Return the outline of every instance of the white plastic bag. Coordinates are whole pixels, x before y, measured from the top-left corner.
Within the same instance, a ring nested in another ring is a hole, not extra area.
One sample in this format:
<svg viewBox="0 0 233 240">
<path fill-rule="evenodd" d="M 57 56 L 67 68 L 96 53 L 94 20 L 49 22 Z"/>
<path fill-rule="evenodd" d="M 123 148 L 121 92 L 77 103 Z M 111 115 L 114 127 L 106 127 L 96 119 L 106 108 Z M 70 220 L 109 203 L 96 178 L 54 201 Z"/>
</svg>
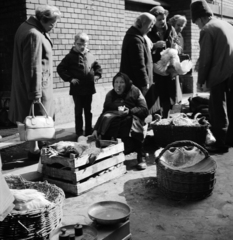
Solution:
<svg viewBox="0 0 233 240">
<path fill-rule="evenodd" d="M 205 143 L 206 145 L 210 145 L 216 142 L 216 140 L 211 131 L 209 130 L 211 129 L 207 129 L 207 131 Z"/>
</svg>

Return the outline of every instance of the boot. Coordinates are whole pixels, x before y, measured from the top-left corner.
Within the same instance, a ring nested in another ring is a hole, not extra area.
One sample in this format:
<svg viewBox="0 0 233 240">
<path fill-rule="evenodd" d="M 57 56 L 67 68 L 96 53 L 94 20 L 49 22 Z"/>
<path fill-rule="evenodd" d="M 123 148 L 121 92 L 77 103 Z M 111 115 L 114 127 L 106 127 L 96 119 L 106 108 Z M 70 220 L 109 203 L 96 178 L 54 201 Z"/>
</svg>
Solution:
<svg viewBox="0 0 233 240">
<path fill-rule="evenodd" d="M 137 163 L 138 161 L 137 169 L 140 170 L 145 170 L 147 167 L 146 161 L 146 157 L 139 153 L 137 155 Z"/>
<path fill-rule="evenodd" d="M 147 168 L 146 159 L 146 155 L 144 151 L 144 143 L 138 140 L 134 139 L 134 145 L 136 150 L 137 148 L 137 161 L 138 163 L 136 167 L 139 170 L 143 170 Z"/>
</svg>

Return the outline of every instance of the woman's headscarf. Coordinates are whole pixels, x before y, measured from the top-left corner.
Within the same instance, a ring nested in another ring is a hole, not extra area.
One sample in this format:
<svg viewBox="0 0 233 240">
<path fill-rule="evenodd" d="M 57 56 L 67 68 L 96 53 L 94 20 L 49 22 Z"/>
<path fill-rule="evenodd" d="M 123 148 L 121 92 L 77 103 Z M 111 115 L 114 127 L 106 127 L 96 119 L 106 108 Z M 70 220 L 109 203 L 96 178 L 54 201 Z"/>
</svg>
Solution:
<svg viewBox="0 0 233 240">
<path fill-rule="evenodd" d="M 122 97 L 126 95 L 131 88 L 132 84 L 132 82 L 128 76 L 128 75 L 125 74 L 121 72 L 119 72 L 113 77 L 113 81 L 112 83 L 114 88 L 114 84 L 117 77 L 121 77 L 125 82 L 125 89 L 123 93 L 121 95 Z"/>
<path fill-rule="evenodd" d="M 111 89 L 113 100 L 120 99 L 118 98 L 126 99 L 124 98 L 128 95 L 127 94 L 131 88 L 132 84 L 132 82 L 128 76 L 128 75 L 125 74 L 121 72 L 118 72 L 113 78 L 113 83 L 112 81 L 113 87 L 112 91 Z M 123 93 L 121 95 L 117 94 L 114 88 L 114 84 L 117 77 L 121 77 L 125 82 L 125 89 Z"/>
</svg>

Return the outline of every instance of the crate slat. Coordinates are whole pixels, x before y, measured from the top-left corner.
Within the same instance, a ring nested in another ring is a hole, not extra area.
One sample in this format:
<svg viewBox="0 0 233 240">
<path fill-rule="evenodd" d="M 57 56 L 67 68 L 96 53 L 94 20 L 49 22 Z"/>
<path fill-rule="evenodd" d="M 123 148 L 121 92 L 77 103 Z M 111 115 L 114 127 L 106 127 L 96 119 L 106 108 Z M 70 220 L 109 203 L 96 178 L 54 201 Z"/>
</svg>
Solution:
<svg viewBox="0 0 233 240">
<path fill-rule="evenodd" d="M 58 163 L 65 167 L 70 167 L 68 168 L 74 169 L 88 164 L 89 161 L 88 160 L 89 156 L 87 155 L 84 156 L 80 158 L 65 158 L 61 156 L 55 156 L 50 158 L 46 155 L 45 151 L 42 151 L 42 156 L 41 158 L 42 164 L 47 164 L 52 165 L 50 164 Z M 102 148 L 102 149 L 96 160 L 97 161 L 106 157 L 114 155 L 124 151 L 124 146 L 123 142 L 119 142 L 119 143 L 115 145 L 111 145 L 105 148 Z"/>
<path fill-rule="evenodd" d="M 61 188 L 66 192 L 76 195 L 79 195 L 99 185 L 109 181 L 118 177 L 126 173 L 126 166 L 122 164 L 123 165 L 119 167 L 114 169 L 113 170 L 95 178 L 91 178 L 87 181 L 81 183 L 75 184 L 68 183 L 53 179 L 50 178 L 45 176 L 44 180 L 48 180 L 47 181 L 56 185 Z"/>
<path fill-rule="evenodd" d="M 69 170 L 60 168 L 60 169 L 52 167 L 51 165 L 45 164 L 43 167 L 43 175 L 48 176 L 59 179 L 70 181 L 73 183 L 75 183 L 90 176 L 109 168 L 120 163 L 125 161 L 125 156 L 122 152 L 120 154 L 113 156 L 101 161 L 97 162 L 94 164 L 85 168 L 80 170 L 78 168 L 74 169 L 74 171 Z"/>
</svg>

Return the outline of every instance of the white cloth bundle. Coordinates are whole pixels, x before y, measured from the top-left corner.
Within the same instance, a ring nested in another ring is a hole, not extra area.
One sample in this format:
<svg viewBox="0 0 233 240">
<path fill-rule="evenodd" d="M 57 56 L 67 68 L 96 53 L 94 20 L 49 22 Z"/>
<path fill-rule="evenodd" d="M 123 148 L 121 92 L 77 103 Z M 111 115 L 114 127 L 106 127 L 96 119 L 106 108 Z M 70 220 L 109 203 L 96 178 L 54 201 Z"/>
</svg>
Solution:
<svg viewBox="0 0 233 240">
<path fill-rule="evenodd" d="M 35 189 L 13 189 L 9 190 L 11 191 L 14 197 L 14 203 L 15 205 L 14 210 L 20 211 L 31 210 L 29 211 L 35 210 L 41 208 L 43 208 L 52 204 L 53 203 L 49 201 L 45 198 L 45 194 Z"/>
</svg>

